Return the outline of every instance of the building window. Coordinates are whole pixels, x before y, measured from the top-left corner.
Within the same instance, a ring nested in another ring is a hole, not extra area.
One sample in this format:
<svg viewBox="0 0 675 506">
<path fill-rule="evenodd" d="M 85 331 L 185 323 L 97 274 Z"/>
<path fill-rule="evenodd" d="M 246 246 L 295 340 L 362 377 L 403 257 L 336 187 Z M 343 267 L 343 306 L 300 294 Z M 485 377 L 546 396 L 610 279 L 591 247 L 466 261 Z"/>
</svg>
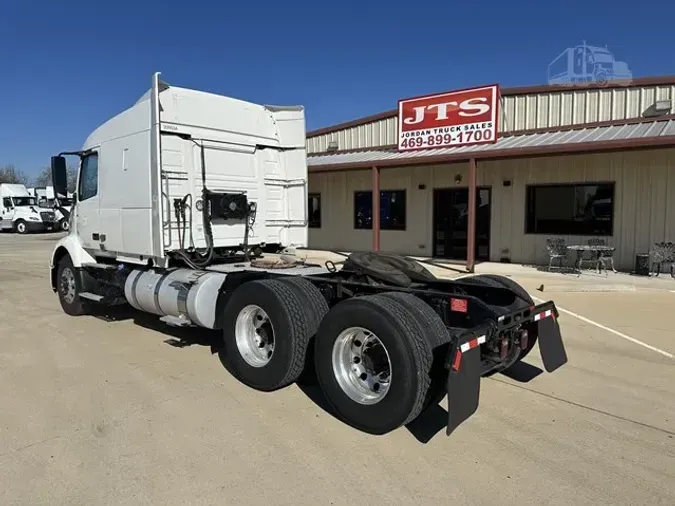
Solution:
<svg viewBox="0 0 675 506">
<path fill-rule="evenodd" d="M 406 194 L 405 190 L 387 190 L 380 192 L 380 226 L 381 230 L 406 230 Z M 372 229 L 372 191 L 357 191 L 354 197 L 354 229 Z"/>
<path fill-rule="evenodd" d="M 526 190 L 526 233 L 531 234 L 612 236 L 613 232 L 614 208 L 614 183 L 579 183 L 577 184 L 556 184 L 532 186 L 528 186 Z"/>
<path fill-rule="evenodd" d="M 310 193 L 308 196 L 308 228 L 321 228 L 321 195 L 317 193 Z"/>
</svg>

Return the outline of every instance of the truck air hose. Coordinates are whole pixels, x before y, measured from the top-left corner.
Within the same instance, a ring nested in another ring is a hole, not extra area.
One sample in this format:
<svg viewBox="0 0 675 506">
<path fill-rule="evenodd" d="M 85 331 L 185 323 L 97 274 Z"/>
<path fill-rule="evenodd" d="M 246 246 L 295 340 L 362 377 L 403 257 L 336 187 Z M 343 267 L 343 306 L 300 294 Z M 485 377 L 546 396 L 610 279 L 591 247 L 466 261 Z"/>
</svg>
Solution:
<svg viewBox="0 0 675 506">
<path fill-rule="evenodd" d="M 175 253 L 181 256 L 190 267 L 197 270 L 205 267 L 209 265 L 213 259 L 214 253 L 213 235 L 211 225 L 211 219 L 209 191 L 206 185 L 206 171 L 205 150 L 204 146 L 193 139 L 189 139 L 200 148 L 202 180 L 202 200 L 203 204 L 201 209 L 203 224 L 205 241 L 207 246 L 205 252 L 195 251 L 196 254 L 203 259 L 198 260 L 190 258 L 184 251 L 180 250 Z M 191 212 L 191 224 L 192 222 L 192 210 Z"/>
</svg>

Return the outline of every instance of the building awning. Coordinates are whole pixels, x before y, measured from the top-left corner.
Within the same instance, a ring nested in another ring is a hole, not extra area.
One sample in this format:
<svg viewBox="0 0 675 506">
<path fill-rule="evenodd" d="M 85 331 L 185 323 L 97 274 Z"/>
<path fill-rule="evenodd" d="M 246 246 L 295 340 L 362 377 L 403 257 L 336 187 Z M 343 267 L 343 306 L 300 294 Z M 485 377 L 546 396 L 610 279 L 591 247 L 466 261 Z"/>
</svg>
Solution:
<svg viewBox="0 0 675 506">
<path fill-rule="evenodd" d="M 501 137 L 495 144 L 489 144 L 400 152 L 394 148 L 384 149 L 376 149 L 309 155 L 307 161 L 310 172 L 331 171 L 366 168 L 376 165 L 380 167 L 415 165 L 461 161 L 465 161 L 471 158 L 480 159 L 493 159 L 552 154 L 565 154 L 652 147 L 675 146 L 675 119 L 636 122 L 629 124 L 600 126 L 552 131 L 527 133 Z"/>
</svg>

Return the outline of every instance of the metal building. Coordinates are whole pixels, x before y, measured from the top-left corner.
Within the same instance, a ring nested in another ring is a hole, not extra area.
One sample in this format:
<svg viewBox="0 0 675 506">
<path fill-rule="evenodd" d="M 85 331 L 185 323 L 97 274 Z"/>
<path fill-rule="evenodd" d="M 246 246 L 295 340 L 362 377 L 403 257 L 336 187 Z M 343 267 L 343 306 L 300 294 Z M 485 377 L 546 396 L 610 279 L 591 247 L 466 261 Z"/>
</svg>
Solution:
<svg viewBox="0 0 675 506">
<path fill-rule="evenodd" d="M 501 89 L 496 143 L 399 152 L 398 147 L 398 109 L 307 133 L 309 177 L 309 248 L 344 251 L 373 250 L 465 261 L 472 272 L 476 260 L 548 264 L 547 238 L 564 238 L 567 244 L 586 244 L 590 238 L 600 238 L 615 247 L 614 261 L 618 270 L 633 270 L 636 254 L 648 253 L 655 242 L 675 240 L 675 76 L 635 79 L 629 83 L 566 87 L 561 85 Z M 375 197 L 380 194 L 380 213 L 373 213 Z"/>
</svg>

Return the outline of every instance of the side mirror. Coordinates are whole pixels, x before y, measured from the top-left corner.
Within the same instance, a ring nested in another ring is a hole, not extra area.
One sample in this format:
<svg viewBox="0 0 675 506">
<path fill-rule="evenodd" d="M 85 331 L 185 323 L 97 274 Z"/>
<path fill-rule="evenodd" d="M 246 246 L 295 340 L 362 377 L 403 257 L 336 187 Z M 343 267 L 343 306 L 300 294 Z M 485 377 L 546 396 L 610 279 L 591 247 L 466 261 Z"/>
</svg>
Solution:
<svg viewBox="0 0 675 506">
<path fill-rule="evenodd" d="M 61 156 L 51 156 L 51 165 L 52 181 L 55 197 L 61 195 L 65 197 L 67 194 L 67 170 L 65 157 Z"/>
</svg>

